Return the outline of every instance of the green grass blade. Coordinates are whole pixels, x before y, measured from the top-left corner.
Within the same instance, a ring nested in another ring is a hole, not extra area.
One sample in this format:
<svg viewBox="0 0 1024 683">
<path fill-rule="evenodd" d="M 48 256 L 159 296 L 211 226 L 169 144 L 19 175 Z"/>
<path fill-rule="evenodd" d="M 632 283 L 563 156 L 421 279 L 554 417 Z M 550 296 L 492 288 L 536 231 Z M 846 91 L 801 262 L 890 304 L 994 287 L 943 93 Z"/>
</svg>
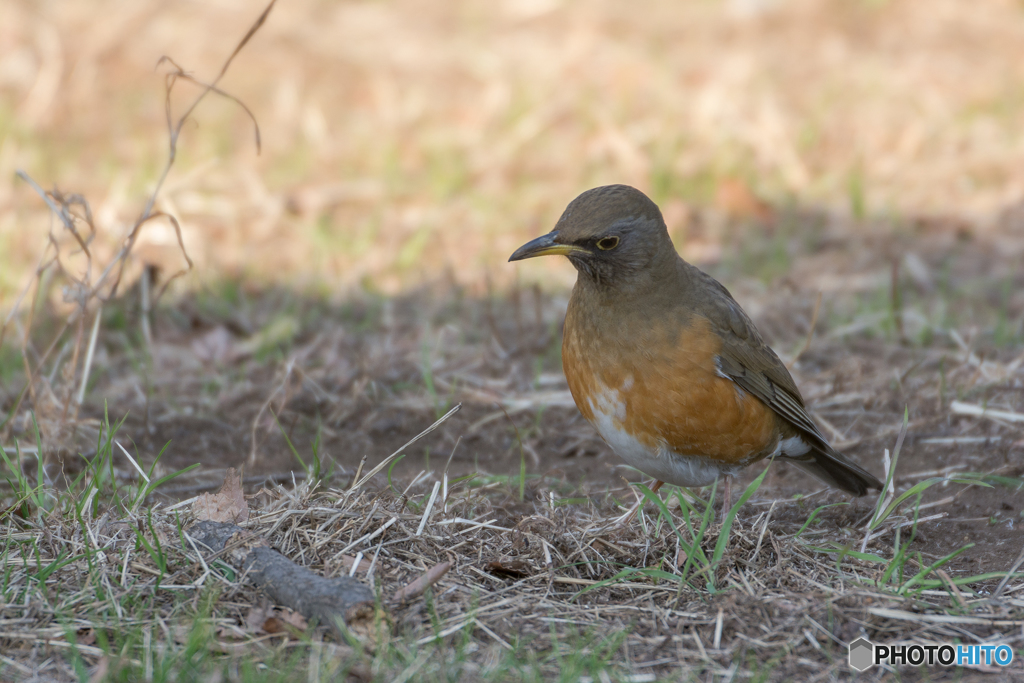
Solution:
<svg viewBox="0 0 1024 683">
<path fill-rule="evenodd" d="M 933 563 L 923 568 L 914 576 L 901 586 L 899 590 L 899 594 L 904 594 L 913 586 L 918 583 L 928 575 L 937 569 L 943 566 L 956 557 L 970 548 L 974 547 L 975 543 L 970 543 L 947 555 Z"/>
<path fill-rule="evenodd" d="M 849 502 L 838 502 L 840 503 L 835 503 L 823 505 L 816 508 L 793 537 L 794 540 L 798 539 L 816 518 L 820 512 L 828 508 L 849 505 Z"/>
<path fill-rule="evenodd" d="M 739 499 L 730 509 L 727 513 L 714 549 L 711 562 L 713 566 L 717 566 L 723 555 L 727 545 L 732 525 L 740 508 L 749 500 L 758 489 L 762 483 L 768 471 L 769 467 L 765 467 L 759 476 L 752 481 L 746 488 L 744 492 Z"/>
<path fill-rule="evenodd" d="M 885 504 L 886 494 L 892 484 L 902 446 L 907 433 L 909 422 L 909 407 L 905 407 L 902 425 L 890 461 L 890 465 L 882 491 L 878 497 L 874 513 L 868 526 L 870 531 L 875 529 L 885 518 L 882 514 L 882 509 Z"/>
</svg>

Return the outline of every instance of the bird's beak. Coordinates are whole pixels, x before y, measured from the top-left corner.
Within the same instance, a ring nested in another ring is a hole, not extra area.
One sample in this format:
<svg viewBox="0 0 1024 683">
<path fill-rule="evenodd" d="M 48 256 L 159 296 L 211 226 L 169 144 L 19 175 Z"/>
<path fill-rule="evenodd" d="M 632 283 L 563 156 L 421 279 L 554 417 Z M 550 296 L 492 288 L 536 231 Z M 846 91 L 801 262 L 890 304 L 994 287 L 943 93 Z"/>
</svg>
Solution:
<svg viewBox="0 0 1024 683">
<path fill-rule="evenodd" d="M 519 248 L 510 256 L 509 262 L 549 255 L 563 255 L 567 256 L 574 253 L 589 253 L 586 249 L 575 245 L 557 243 L 555 240 L 558 235 L 558 231 L 554 231 L 530 241 Z"/>
</svg>

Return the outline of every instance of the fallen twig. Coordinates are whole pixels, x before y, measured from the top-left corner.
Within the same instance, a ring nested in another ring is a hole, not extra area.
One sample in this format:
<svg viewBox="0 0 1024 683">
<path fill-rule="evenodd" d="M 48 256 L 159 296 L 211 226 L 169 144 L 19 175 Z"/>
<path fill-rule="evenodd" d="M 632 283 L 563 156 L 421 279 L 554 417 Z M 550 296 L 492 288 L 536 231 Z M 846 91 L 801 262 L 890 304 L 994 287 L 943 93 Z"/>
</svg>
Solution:
<svg viewBox="0 0 1024 683">
<path fill-rule="evenodd" d="M 374 593 L 362 582 L 346 575 L 332 579 L 325 578 L 297 564 L 272 548 L 262 536 L 233 524 L 207 521 L 200 521 L 187 530 L 191 536 L 217 553 L 229 547 L 221 557 L 233 567 L 242 572 L 276 603 L 291 608 L 311 620 L 315 619 L 341 633 L 344 628 L 363 636 L 371 634 L 374 617 Z"/>
<path fill-rule="evenodd" d="M 451 569 L 452 564 L 449 560 L 436 565 L 428 570 L 422 575 L 404 587 L 395 592 L 392 598 L 392 602 L 399 602 L 411 600 L 416 598 L 423 594 L 427 589 L 438 581 Z"/>
<path fill-rule="evenodd" d="M 1024 413 L 1018 413 L 1009 411 L 997 410 L 958 401 L 953 401 L 949 407 L 954 414 L 983 417 L 995 420 L 1003 420 L 1009 422 L 1024 422 Z"/>
</svg>

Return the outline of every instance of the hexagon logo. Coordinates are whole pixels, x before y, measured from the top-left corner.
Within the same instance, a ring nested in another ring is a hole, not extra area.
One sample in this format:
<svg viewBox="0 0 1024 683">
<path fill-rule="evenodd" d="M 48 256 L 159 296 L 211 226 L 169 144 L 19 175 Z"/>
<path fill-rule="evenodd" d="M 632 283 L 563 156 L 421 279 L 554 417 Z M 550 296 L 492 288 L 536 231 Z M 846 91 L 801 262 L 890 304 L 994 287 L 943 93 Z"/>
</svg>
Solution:
<svg viewBox="0 0 1024 683">
<path fill-rule="evenodd" d="M 859 638 L 849 644 L 849 663 L 850 667 L 858 671 L 864 671 L 874 665 L 874 647 L 872 643 L 864 638 Z"/>
</svg>

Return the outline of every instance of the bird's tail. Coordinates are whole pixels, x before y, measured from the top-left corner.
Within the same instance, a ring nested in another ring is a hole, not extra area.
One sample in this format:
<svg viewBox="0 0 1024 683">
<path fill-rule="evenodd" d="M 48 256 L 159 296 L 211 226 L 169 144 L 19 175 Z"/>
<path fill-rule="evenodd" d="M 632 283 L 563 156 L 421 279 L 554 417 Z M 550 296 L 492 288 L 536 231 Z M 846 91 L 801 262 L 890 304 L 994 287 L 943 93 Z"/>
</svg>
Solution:
<svg viewBox="0 0 1024 683">
<path fill-rule="evenodd" d="M 825 448 L 812 447 L 811 451 L 799 459 L 793 458 L 788 460 L 801 469 L 832 487 L 837 488 L 857 496 L 865 495 L 868 489 L 882 490 L 883 484 L 877 478 L 825 443 Z"/>
</svg>

